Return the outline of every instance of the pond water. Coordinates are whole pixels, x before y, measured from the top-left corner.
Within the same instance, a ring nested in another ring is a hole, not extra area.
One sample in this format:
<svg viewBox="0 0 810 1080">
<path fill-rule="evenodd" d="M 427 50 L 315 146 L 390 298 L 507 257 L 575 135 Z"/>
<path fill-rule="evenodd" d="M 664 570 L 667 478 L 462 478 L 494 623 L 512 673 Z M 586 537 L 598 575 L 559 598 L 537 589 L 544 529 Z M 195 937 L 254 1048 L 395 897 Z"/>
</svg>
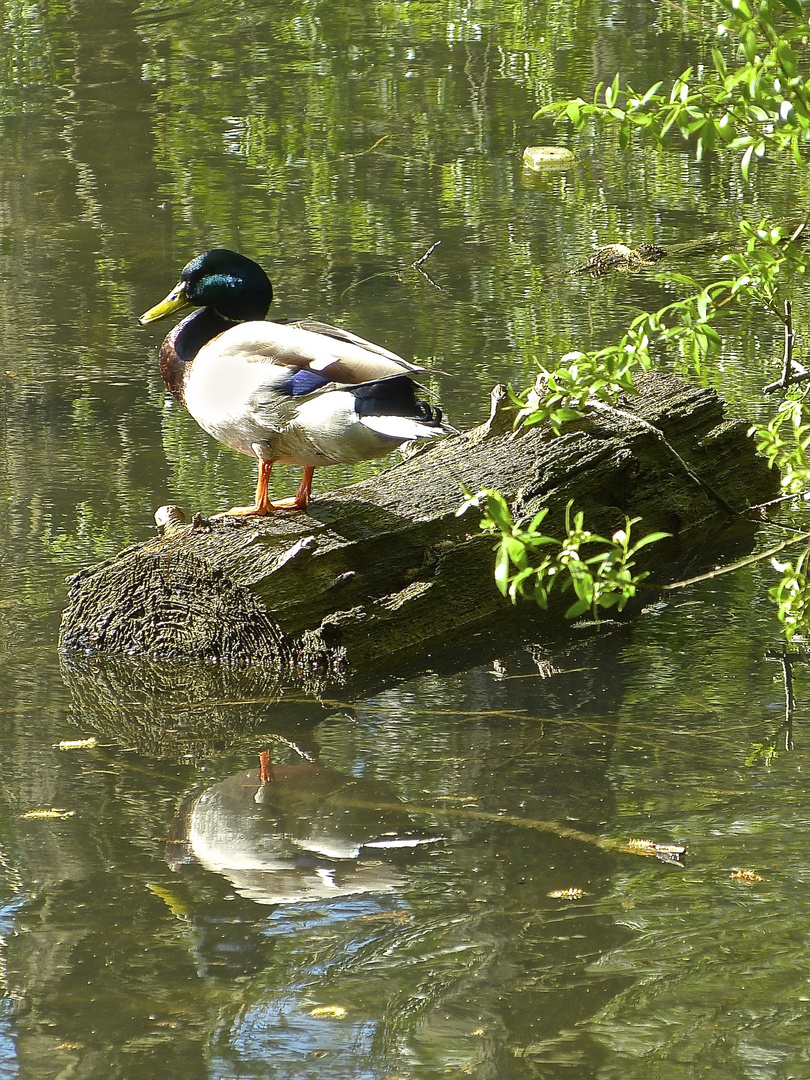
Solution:
<svg viewBox="0 0 810 1080">
<path fill-rule="evenodd" d="M 541 622 L 519 641 L 480 636 L 462 653 L 431 656 L 421 673 L 312 697 L 290 687 L 279 698 L 256 675 L 177 669 L 114 669 L 92 680 L 59 659 L 56 642 L 68 575 L 152 534 L 152 511 L 167 501 L 210 514 L 250 494 L 250 462 L 216 445 L 166 399 L 154 358 L 164 327 L 140 329 L 136 317 L 165 294 L 190 256 L 216 244 L 234 247 L 261 261 L 274 281 L 278 316 L 318 315 L 446 371 L 441 402 L 459 428 L 484 420 L 495 382 L 530 383 L 540 361 L 613 340 L 635 311 L 679 296 L 671 271 L 716 276 L 711 257 L 594 281 L 564 273 L 603 242 L 649 240 L 666 245 L 735 230 L 740 217 L 787 217 L 808 205 L 808 179 L 787 162 L 763 162 L 749 187 L 730 158 L 694 164 L 684 146 L 619 154 L 610 135 L 580 137 L 531 119 L 538 106 L 623 72 L 639 88 L 708 57 L 711 4 L 374 4 L 75 0 L 69 7 L 20 1 L 3 5 L 0 188 L 0 507 L 0 1077 L 211 1078 L 682 1078 L 800 1077 L 810 1073 L 807 739 L 802 720 L 808 691 L 797 671 L 797 719 L 787 728 L 782 666 L 765 655 L 780 644 L 767 564 L 656 601 L 630 623 L 551 636 Z M 774 406 L 760 391 L 778 369 L 781 329 L 759 314 L 726 319 L 723 353 L 704 373 L 738 414 L 759 419 Z M 526 177 L 520 168 L 523 146 L 553 139 L 578 151 L 575 169 Z M 621 847 L 634 838 L 688 847 L 683 868 Z M 316 473 L 316 496 L 380 468 L 374 464 Z M 277 802 L 262 805 L 258 755 L 271 747 Z M 395 828 L 430 842 L 395 850 L 367 845 Z M 299 475 L 278 468 L 276 494 L 292 493 Z M 807 319 L 807 301 L 796 292 L 796 325 Z"/>
</svg>

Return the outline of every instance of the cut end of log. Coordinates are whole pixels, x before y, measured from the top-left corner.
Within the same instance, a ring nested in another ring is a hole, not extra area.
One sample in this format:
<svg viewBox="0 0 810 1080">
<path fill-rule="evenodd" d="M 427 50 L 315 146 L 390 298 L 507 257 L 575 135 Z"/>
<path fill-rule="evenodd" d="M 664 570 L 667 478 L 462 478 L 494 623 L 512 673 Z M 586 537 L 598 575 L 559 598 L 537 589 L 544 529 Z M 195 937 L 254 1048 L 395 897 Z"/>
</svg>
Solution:
<svg viewBox="0 0 810 1080">
<path fill-rule="evenodd" d="M 143 655 L 157 661 L 194 660 L 238 665 L 247 663 L 278 666 L 286 662 L 287 654 L 282 633 L 262 602 L 250 590 L 231 581 L 220 569 L 213 569 L 193 554 L 157 552 L 135 547 L 113 561 L 74 577 L 70 591 L 70 604 L 64 613 L 60 634 L 60 649 L 92 655 L 99 653 L 123 656 Z"/>
</svg>

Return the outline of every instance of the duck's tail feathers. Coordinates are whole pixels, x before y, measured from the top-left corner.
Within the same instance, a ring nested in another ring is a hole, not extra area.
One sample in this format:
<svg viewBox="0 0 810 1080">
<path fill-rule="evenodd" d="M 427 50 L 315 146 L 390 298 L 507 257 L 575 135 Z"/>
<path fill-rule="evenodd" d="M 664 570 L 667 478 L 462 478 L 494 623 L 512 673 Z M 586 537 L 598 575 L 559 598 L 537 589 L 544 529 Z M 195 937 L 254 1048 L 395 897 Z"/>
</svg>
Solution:
<svg viewBox="0 0 810 1080">
<path fill-rule="evenodd" d="M 364 426 L 387 437 L 401 441 L 439 438 L 456 432 L 444 419 L 441 409 L 416 398 L 417 385 L 408 376 L 400 375 L 359 385 L 352 389 L 357 415 Z"/>
<path fill-rule="evenodd" d="M 444 437 L 454 431 L 450 426 L 443 423 L 439 425 L 432 424 L 428 425 L 420 421 L 405 417 L 391 416 L 360 417 L 364 426 L 384 436 L 400 442 L 440 438 Z"/>
</svg>

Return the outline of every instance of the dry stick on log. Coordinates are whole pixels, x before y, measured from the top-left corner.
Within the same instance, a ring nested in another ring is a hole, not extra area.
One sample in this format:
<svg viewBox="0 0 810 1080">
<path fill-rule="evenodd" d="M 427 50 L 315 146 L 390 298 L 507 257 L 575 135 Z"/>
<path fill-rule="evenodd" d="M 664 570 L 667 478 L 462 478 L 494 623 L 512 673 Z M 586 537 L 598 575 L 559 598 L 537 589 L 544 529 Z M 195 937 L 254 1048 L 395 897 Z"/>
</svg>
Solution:
<svg viewBox="0 0 810 1080">
<path fill-rule="evenodd" d="M 777 494 L 779 478 L 756 453 L 746 420 L 729 420 L 716 392 L 658 372 L 639 376 L 637 394 L 621 396 L 617 407 L 569 423 L 558 438 L 542 423 L 514 436 L 497 393 L 491 418 L 480 427 L 451 438 L 367 481 L 316 499 L 306 513 L 277 512 L 265 519 L 181 526 L 74 578 L 59 640 L 64 652 L 262 664 L 286 670 L 335 665 L 355 673 L 421 667 L 430 651 L 456 647 L 483 629 L 515 627 L 515 611 L 493 586 L 493 537 L 482 533 L 468 515 L 457 517 L 463 490 L 499 489 L 517 521 L 549 508 L 544 528 L 564 534 L 565 507 L 573 500 L 594 532 L 610 536 L 630 518 L 641 517 L 645 530 L 669 532 L 674 538 L 641 553 L 640 568 L 653 569 L 659 581 L 683 575 L 683 566 L 752 536 L 756 525 L 733 512 Z M 543 614 L 526 603 L 517 617 L 549 629 L 561 621 L 561 610 Z"/>
<path fill-rule="evenodd" d="M 588 403 L 589 407 L 599 411 L 621 415 L 650 431 L 673 458 L 688 477 L 692 481 L 700 486 L 718 507 L 732 518 L 738 516 L 738 512 L 704 479 L 695 472 L 670 444 L 661 430 L 653 425 L 624 409 L 620 409 L 595 399 L 591 399 Z"/>
</svg>

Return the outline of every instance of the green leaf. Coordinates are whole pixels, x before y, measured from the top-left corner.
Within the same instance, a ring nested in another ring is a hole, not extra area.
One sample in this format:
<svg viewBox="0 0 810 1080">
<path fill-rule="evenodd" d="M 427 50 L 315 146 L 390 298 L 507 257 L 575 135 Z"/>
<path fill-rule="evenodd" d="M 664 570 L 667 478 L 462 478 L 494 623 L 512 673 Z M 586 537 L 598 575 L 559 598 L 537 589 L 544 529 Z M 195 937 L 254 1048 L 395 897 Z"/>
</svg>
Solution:
<svg viewBox="0 0 810 1080">
<path fill-rule="evenodd" d="M 725 60 L 719 48 L 715 44 L 712 49 L 712 56 L 714 65 L 717 72 L 721 79 L 725 79 L 727 75 L 727 68 Z"/>
<path fill-rule="evenodd" d="M 617 605 L 619 610 L 622 610 L 630 598 L 630 595 L 625 595 L 619 592 L 609 592 L 601 595 L 599 601 L 599 607 L 607 609 Z"/>
<path fill-rule="evenodd" d="M 749 64 L 753 64 L 756 59 L 758 43 L 756 35 L 754 31 L 750 26 L 745 26 L 740 33 L 740 40 L 746 59 Z"/>
<path fill-rule="evenodd" d="M 527 531 L 534 533 L 550 511 L 548 507 L 544 507 L 535 514 L 529 526 L 529 530 Z"/>
<path fill-rule="evenodd" d="M 576 618 L 589 610 L 592 604 L 586 599 L 581 599 L 570 606 L 565 612 L 565 618 L 570 619 Z"/>
<path fill-rule="evenodd" d="M 503 546 L 507 552 L 511 562 L 516 568 L 521 570 L 525 568 L 527 564 L 526 547 L 518 538 L 508 536 L 504 537 Z"/>
<path fill-rule="evenodd" d="M 505 548 L 501 547 L 497 553 L 494 575 L 495 581 L 498 588 L 502 595 L 506 596 L 509 588 L 510 561 Z"/>
<path fill-rule="evenodd" d="M 512 518 L 507 504 L 504 498 L 497 492 L 491 490 L 487 492 L 487 511 L 497 527 L 502 533 L 510 534 L 512 530 L 513 524 Z"/>
<path fill-rule="evenodd" d="M 548 608 L 548 591 L 538 579 L 536 585 L 535 585 L 534 598 L 539 607 L 545 610 Z"/>
<path fill-rule="evenodd" d="M 794 78 L 798 72 L 798 68 L 796 56 L 789 44 L 784 39 L 780 39 L 777 45 L 776 50 L 777 58 L 782 68 L 790 78 Z"/>
<path fill-rule="evenodd" d="M 663 539 L 671 537 L 672 534 L 665 532 L 653 532 L 645 536 L 635 544 L 632 549 L 633 553 L 650 544 L 658 542 Z"/>
</svg>

